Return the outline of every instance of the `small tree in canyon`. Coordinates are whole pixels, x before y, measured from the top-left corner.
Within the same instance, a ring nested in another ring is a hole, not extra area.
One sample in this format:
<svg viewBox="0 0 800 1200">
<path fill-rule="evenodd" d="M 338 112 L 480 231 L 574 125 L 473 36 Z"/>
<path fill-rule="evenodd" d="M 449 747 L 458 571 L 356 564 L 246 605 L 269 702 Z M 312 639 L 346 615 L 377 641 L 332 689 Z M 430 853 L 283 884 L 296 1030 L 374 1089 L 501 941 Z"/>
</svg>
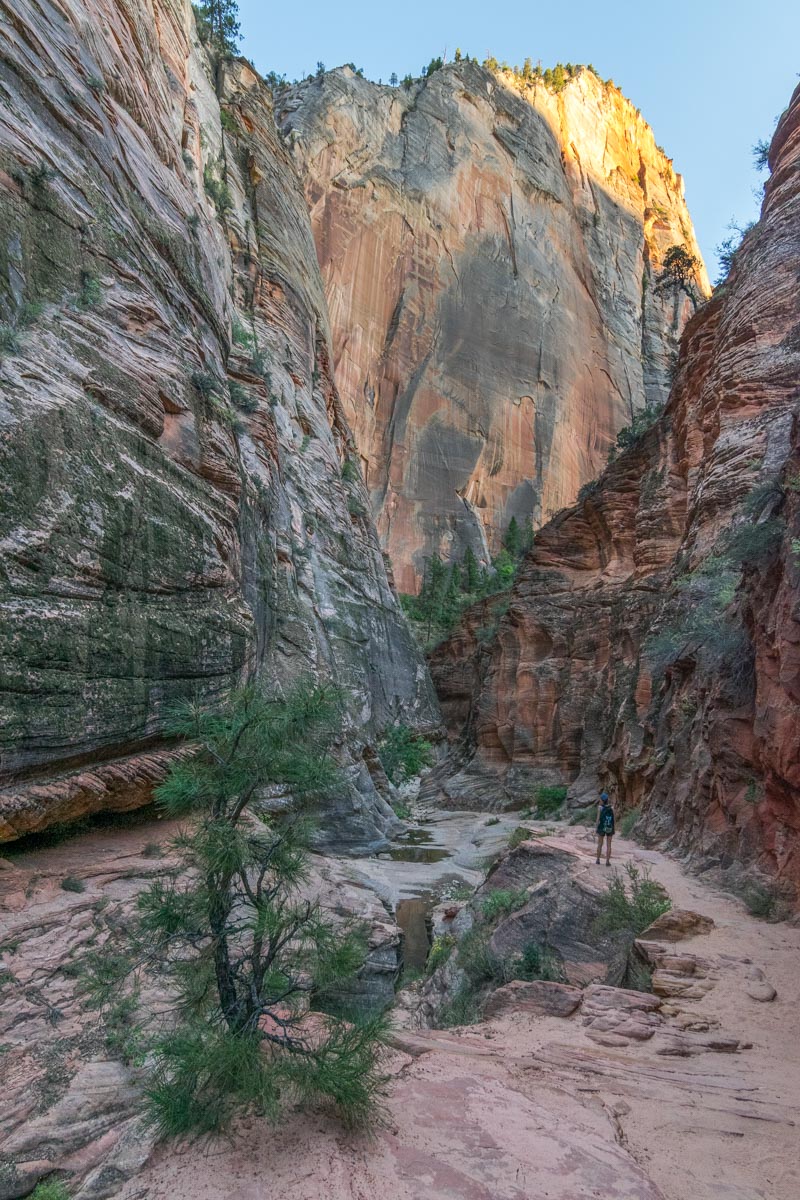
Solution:
<svg viewBox="0 0 800 1200">
<path fill-rule="evenodd" d="M 234 56 L 238 51 L 238 45 L 241 37 L 238 7 L 236 0 L 206 0 L 193 6 L 198 33 L 203 42 L 209 45 L 219 54 L 225 57 Z"/>
<path fill-rule="evenodd" d="M 665 253 L 661 272 L 658 278 L 657 284 L 658 290 L 670 287 L 683 291 L 692 301 L 696 306 L 697 300 L 697 295 L 695 283 L 696 275 L 699 265 L 699 260 L 682 246 L 673 244 Z"/>
<path fill-rule="evenodd" d="M 146 1091 L 151 1117 L 162 1135 L 198 1135 L 225 1128 L 238 1112 L 276 1117 L 289 1101 L 331 1101 L 348 1124 L 363 1123 L 372 1109 L 382 1082 L 376 1066 L 381 1028 L 380 1019 L 349 1021 L 308 1010 L 314 994 L 335 992 L 353 978 L 366 953 L 364 938 L 355 928 L 336 928 L 316 900 L 303 898 L 300 887 L 308 877 L 308 824 L 296 804 L 328 792 L 338 777 L 329 752 L 336 730 L 336 698 L 328 688 L 301 686 L 284 698 L 267 699 L 252 688 L 237 693 L 223 711 L 207 712 L 188 704 L 176 717 L 172 731 L 194 747 L 155 792 L 164 814 L 189 822 L 175 841 L 179 869 L 156 881 L 139 897 L 135 923 L 119 933 L 93 958 L 90 987 L 98 1004 L 130 1005 L 141 985 L 161 976 L 170 998 L 170 1027 L 153 1042 L 154 1068 Z M 294 798 L 282 816 L 266 811 L 259 799 L 265 787 Z"/>
</svg>

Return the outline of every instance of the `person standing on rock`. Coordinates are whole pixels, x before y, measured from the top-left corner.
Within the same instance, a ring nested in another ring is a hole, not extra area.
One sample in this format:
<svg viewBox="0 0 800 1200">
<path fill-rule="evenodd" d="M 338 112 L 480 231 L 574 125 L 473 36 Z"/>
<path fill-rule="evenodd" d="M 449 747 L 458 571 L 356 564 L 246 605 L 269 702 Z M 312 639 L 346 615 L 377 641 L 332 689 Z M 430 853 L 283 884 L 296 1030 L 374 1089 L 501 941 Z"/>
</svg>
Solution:
<svg viewBox="0 0 800 1200">
<path fill-rule="evenodd" d="M 606 843 L 606 854 L 605 865 L 610 866 L 612 837 L 615 831 L 615 824 L 614 811 L 607 793 L 603 792 L 600 797 L 596 830 L 598 836 L 596 864 L 600 865 L 604 839 Z"/>
</svg>

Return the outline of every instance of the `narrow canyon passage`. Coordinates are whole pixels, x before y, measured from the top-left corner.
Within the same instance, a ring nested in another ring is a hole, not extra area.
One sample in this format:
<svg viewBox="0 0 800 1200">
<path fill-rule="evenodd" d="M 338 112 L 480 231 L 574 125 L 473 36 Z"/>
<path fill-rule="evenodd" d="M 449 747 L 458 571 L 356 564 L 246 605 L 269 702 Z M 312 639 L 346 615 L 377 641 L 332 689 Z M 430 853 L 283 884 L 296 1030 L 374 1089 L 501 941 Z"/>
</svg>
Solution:
<svg viewBox="0 0 800 1200">
<path fill-rule="evenodd" d="M 785 1055 L 800 1035 L 796 969 L 800 931 L 793 923 L 757 921 L 738 902 L 684 871 L 677 860 L 617 837 L 614 859 L 646 867 L 668 891 L 675 911 L 692 910 L 714 921 L 710 932 L 688 937 L 669 950 L 674 994 L 664 997 L 656 1035 L 645 1042 L 598 1031 L 586 988 L 582 1008 L 567 1018 L 538 1012 L 510 998 L 493 1004 L 491 1018 L 459 1029 L 411 1028 L 401 993 L 387 1059 L 389 1082 L 385 1121 L 370 1139 L 348 1134 L 325 1114 L 292 1115 L 276 1129 L 256 1121 L 243 1121 L 232 1141 L 211 1142 L 200 1152 L 173 1144 L 153 1148 L 138 1125 L 136 1076 L 90 1043 L 93 1015 L 85 1012 L 75 990 L 76 960 L 98 934 L 98 921 L 127 909 L 146 878 L 169 867 L 161 849 L 174 827 L 138 817 L 122 826 L 100 827 L 55 846 L 23 851 L 3 860 L 0 882 L 6 984 L 0 1032 L 2 1041 L 4 1153 L 35 1163 L 55 1141 L 62 1147 L 62 1167 L 107 1180 L 114 1171 L 122 1198 L 269 1198 L 353 1200 L 377 1193 L 404 1200 L 435 1196 L 491 1200 L 614 1198 L 629 1200 L 794 1200 L 798 1193 L 797 1128 L 800 1121 L 800 1082 Z M 594 832 L 585 826 L 527 820 L 531 838 L 510 855 L 506 847 L 519 815 L 425 811 L 384 854 L 359 859 L 314 855 L 314 885 L 331 907 L 360 914 L 373 928 L 372 944 L 388 950 L 402 929 L 408 979 L 424 966 L 434 909 L 482 884 L 488 862 L 502 855 L 499 870 L 521 852 L 570 855 L 579 887 L 603 890 L 609 877 L 594 863 Z M 386 957 L 383 980 L 394 984 L 397 957 Z M 754 983 L 777 994 L 765 1003 Z M 64 880 L 78 881 L 83 890 L 64 890 Z"/>
</svg>

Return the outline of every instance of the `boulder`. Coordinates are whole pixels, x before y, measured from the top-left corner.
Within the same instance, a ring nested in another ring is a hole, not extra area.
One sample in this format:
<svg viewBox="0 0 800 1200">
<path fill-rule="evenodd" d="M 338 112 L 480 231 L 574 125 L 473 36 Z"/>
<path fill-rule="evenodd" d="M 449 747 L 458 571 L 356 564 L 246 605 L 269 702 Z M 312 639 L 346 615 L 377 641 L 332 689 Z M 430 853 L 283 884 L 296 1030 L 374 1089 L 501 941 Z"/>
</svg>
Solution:
<svg viewBox="0 0 800 1200">
<path fill-rule="evenodd" d="M 563 983 L 537 980 L 538 981 L 514 981 L 497 989 L 489 998 L 484 1007 L 484 1015 L 488 1018 L 502 1016 L 512 1013 L 524 1013 L 539 1016 L 569 1017 L 579 1008 L 583 994 L 581 989 Z"/>
<path fill-rule="evenodd" d="M 644 938 L 660 939 L 673 942 L 686 938 L 709 933 L 714 928 L 715 924 L 711 918 L 690 910 L 677 908 L 673 908 L 657 918 L 643 933 Z"/>
</svg>

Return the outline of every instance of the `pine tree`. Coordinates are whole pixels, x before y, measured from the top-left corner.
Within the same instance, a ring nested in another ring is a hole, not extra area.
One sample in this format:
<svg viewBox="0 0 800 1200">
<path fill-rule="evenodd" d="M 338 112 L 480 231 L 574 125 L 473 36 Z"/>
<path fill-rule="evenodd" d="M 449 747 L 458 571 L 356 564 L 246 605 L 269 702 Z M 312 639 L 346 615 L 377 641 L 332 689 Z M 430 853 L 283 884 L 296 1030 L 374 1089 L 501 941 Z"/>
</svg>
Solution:
<svg viewBox="0 0 800 1200">
<path fill-rule="evenodd" d="M 216 52 L 224 56 L 237 55 L 239 42 L 241 38 L 237 0 L 205 0 L 193 5 L 198 33 L 202 41 L 211 45 Z"/>
<path fill-rule="evenodd" d="M 480 583 L 480 577 L 478 563 L 474 553 L 468 546 L 464 556 L 463 565 L 463 582 L 464 590 L 469 593 L 474 593 L 478 591 Z"/>
<path fill-rule="evenodd" d="M 521 534 L 516 518 L 512 516 L 503 538 L 502 544 L 504 548 L 513 559 L 519 557 L 521 546 Z"/>
<path fill-rule="evenodd" d="M 154 1123 L 162 1135 L 201 1135 L 224 1129 L 238 1112 L 276 1117 L 289 1099 L 333 1101 L 350 1124 L 365 1120 L 382 1085 L 375 1066 L 381 1023 L 315 1016 L 312 1029 L 307 1016 L 309 998 L 341 989 L 362 964 L 367 945 L 356 929 L 337 929 L 317 901 L 300 897 L 299 886 L 308 879 L 308 825 L 297 808 L 277 817 L 259 806 L 257 796 L 268 784 L 292 795 L 296 802 L 326 794 L 338 781 L 329 751 L 338 729 L 336 696 L 328 689 L 301 684 L 285 698 L 266 698 L 251 687 L 235 694 L 225 708 L 210 713 L 186 704 L 169 731 L 185 739 L 192 752 L 178 762 L 155 794 L 165 816 L 188 819 L 174 843 L 179 869 L 157 879 L 138 899 L 135 920 L 117 930 L 90 963 L 89 992 L 97 1004 L 136 1009 L 137 985 L 153 974 L 161 978 L 174 1002 L 174 1024 L 150 1046 L 154 1067 L 145 1091 Z"/>
</svg>

